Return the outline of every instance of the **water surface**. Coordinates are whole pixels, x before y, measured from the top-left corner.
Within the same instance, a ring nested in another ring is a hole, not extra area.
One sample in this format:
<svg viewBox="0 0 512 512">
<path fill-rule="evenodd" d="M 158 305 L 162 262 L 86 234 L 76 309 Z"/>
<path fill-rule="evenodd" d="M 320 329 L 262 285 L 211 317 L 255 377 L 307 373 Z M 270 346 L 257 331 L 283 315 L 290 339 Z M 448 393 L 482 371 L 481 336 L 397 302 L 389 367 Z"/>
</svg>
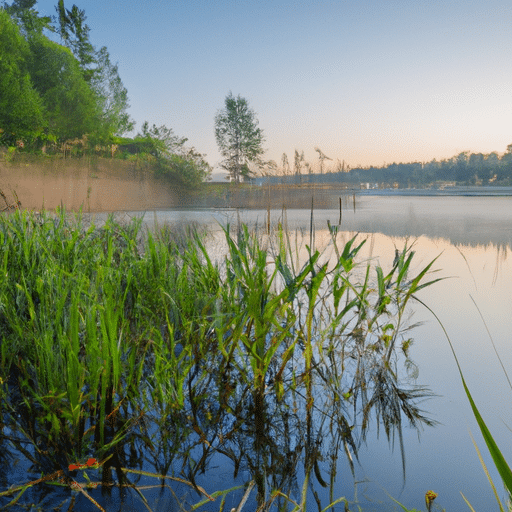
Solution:
<svg viewBox="0 0 512 512">
<path fill-rule="evenodd" d="M 512 197 L 384 197 L 369 196 L 358 198 L 356 210 L 343 209 L 341 227 L 347 239 L 358 231 L 361 238 L 368 237 L 366 256 L 375 258 L 385 268 L 391 265 L 395 247 L 402 248 L 405 243 L 414 241 L 417 269 L 438 257 L 435 267 L 445 280 L 421 291 L 418 296 L 437 314 L 453 343 L 472 393 L 508 461 L 512 461 L 512 433 L 506 428 L 512 426 L 509 404 L 512 393 L 495 353 L 486 328 L 486 323 L 506 370 L 512 370 L 512 355 L 510 335 L 512 331 L 512 262 L 510 254 L 512 234 Z M 424 492 L 430 488 L 439 493 L 438 504 L 448 510 L 465 509 L 460 491 L 466 496 L 477 510 L 496 509 L 494 498 L 471 441 L 470 430 L 477 441 L 496 483 L 500 483 L 484 445 L 464 394 L 454 359 L 442 329 L 429 312 L 419 304 L 414 307 L 413 321 L 425 322 L 411 333 L 416 341 L 411 355 L 419 366 L 418 383 L 427 385 L 439 396 L 425 402 L 424 407 L 441 425 L 423 430 L 419 441 L 415 430 L 405 431 L 407 478 L 404 490 L 398 446 L 391 452 L 384 437 L 370 440 L 366 449 L 362 450 L 358 479 L 368 481 L 357 485 L 359 499 L 366 495 L 375 505 L 375 510 L 381 509 L 378 502 L 387 500 L 386 492 L 399 499 L 408 507 L 424 508 Z M 245 221 L 265 225 L 268 219 L 265 211 L 157 212 L 158 222 L 191 219 L 213 225 Z M 271 211 L 271 223 L 282 221 L 290 229 L 309 228 L 311 217 L 309 210 Z M 318 210 L 314 212 L 315 242 L 321 243 L 327 221 L 334 225 L 339 222 L 339 210 Z M 352 479 L 345 460 L 339 459 L 343 480 L 340 484 L 340 494 L 353 496 Z"/>
<path fill-rule="evenodd" d="M 512 461 L 512 418 L 509 405 L 512 393 L 491 343 L 491 337 L 507 371 L 512 370 L 512 355 L 510 335 L 512 331 L 512 261 L 510 257 L 512 233 L 512 197 L 397 197 L 363 196 L 358 198 L 356 207 L 341 211 L 340 238 L 347 240 L 356 234 L 367 241 L 363 258 L 372 258 L 385 268 L 390 268 L 396 249 L 414 243 L 416 271 L 423 268 L 434 258 L 438 258 L 434 267 L 439 270 L 431 278 L 444 277 L 443 281 L 419 292 L 418 297 L 436 313 L 451 339 L 475 400 L 508 461 Z M 487 453 L 463 390 L 454 359 L 442 328 L 430 312 L 418 302 L 413 307 L 411 322 L 423 322 L 410 333 L 415 341 L 411 355 L 419 367 L 418 384 L 426 385 L 439 396 L 424 402 L 424 409 L 441 424 L 434 428 L 425 428 L 419 439 L 415 430 L 404 430 L 407 476 L 404 484 L 400 450 L 390 448 L 384 436 L 370 435 L 366 446 L 361 448 L 355 486 L 345 459 L 340 457 L 337 484 L 338 495 L 353 500 L 357 496 L 365 511 L 390 510 L 389 493 L 410 508 L 424 509 L 424 492 L 431 488 L 439 493 L 438 504 L 447 510 L 463 510 L 467 508 L 459 492 L 464 493 L 476 510 L 495 510 L 496 506 L 494 498 L 471 441 L 470 431 L 475 438 L 501 495 L 504 495 L 498 476 Z M 222 226 L 244 222 L 265 228 L 269 220 L 268 211 L 228 210 L 133 212 L 128 216 L 141 216 L 151 226 L 167 223 L 198 222 L 220 232 Z M 310 210 L 271 210 L 270 225 L 281 223 L 290 231 L 297 230 L 309 244 Z M 340 210 L 316 210 L 313 216 L 315 246 L 321 247 L 328 238 L 327 223 L 339 224 Z M 219 465 L 205 481 L 214 487 L 229 479 L 230 469 Z M 212 249 L 222 252 L 216 236 Z"/>
</svg>

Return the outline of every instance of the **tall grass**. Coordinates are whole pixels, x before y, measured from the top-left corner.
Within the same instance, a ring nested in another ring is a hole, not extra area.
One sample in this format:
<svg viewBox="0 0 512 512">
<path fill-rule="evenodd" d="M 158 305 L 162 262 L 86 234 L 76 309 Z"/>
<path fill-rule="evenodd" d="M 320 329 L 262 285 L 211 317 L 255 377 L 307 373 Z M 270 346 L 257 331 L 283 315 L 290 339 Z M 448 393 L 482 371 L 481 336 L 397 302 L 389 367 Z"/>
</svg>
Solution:
<svg viewBox="0 0 512 512">
<path fill-rule="evenodd" d="M 347 501 L 334 495 L 337 461 L 342 452 L 350 465 L 372 422 L 383 427 L 390 442 L 396 434 L 400 442 L 404 419 L 416 427 L 434 424 L 418 409 L 417 400 L 429 395 L 428 390 L 404 384 L 401 377 L 414 366 L 408 355 L 412 341 L 404 330 L 404 314 L 414 292 L 436 281 L 425 282 L 433 262 L 412 276 L 413 250 L 406 246 L 388 270 L 359 260 L 364 241 L 340 242 L 336 228 L 330 228 L 334 258 L 308 246 L 305 262 L 296 261 L 296 249 L 285 230 L 261 237 L 244 226 L 225 230 L 226 256 L 213 258 L 204 235 L 196 230 L 147 232 L 139 221 L 124 225 L 109 217 L 103 226 L 88 225 L 80 215 L 71 218 L 62 210 L 55 215 L 20 212 L 0 219 L 1 272 L 0 277 L 0 403 L 3 426 L 1 437 L 4 453 L 29 460 L 38 474 L 55 475 L 67 486 L 78 485 L 68 466 L 92 457 L 102 462 L 93 467 L 105 492 L 116 486 L 134 486 L 143 475 L 152 474 L 185 482 L 202 495 L 206 494 L 195 482 L 214 456 L 222 455 L 231 462 L 235 479 L 243 471 L 248 477 L 246 500 L 254 484 L 259 510 L 281 509 L 310 510 L 309 497 L 322 509 L 313 479 L 330 489 L 330 502 Z M 188 491 L 175 498 L 185 510 L 201 506 Z M 332 461 L 325 475 L 320 461 L 327 457 Z M 302 467 L 305 478 L 299 483 L 297 468 Z"/>
</svg>

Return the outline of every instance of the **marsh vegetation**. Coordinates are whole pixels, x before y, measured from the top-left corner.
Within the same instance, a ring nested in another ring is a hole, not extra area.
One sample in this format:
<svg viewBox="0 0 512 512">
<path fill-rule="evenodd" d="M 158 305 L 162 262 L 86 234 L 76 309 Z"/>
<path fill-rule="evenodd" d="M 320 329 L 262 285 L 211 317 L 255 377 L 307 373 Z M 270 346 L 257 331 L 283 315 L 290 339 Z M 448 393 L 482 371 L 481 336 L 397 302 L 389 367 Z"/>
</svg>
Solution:
<svg viewBox="0 0 512 512">
<path fill-rule="evenodd" d="M 258 510 L 318 510 L 325 508 L 316 489 L 327 487 L 330 502 L 353 506 L 336 493 L 337 461 L 342 456 L 351 469 L 370 427 L 382 428 L 388 440 L 402 444 L 402 429 L 407 423 L 417 428 L 434 423 L 421 411 L 418 401 L 431 395 L 428 389 L 414 385 L 416 367 L 410 357 L 411 340 L 406 312 L 417 291 L 437 280 L 428 280 L 433 261 L 414 274 L 412 250 L 408 245 L 398 252 L 390 269 L 357 258 L 364 241 L 353 238 L 340 244 L 337 228 L 330 226 L 330 253 L 314 250 L 313 236 L 303 237 L 278 227 L 274 232 L 258 232 L 242 224 L 224 229 L 225 253 L 221 256 L 206 249 L 207 230 L 164 227 L 154 232 L 144 229 L 140 220 L 122 224 L 109 217 L 101 227 L 60 211 L 55 215 L 18 212 L 0 219 L 1 268 L 0 277 L 0 383 L 2 480 L 1 505 L 28 506 L 35 502 L 65 510 L 77 503 L 102 508 L 113 499 L 119 504 L 129 495 L 151 510 L 143 492 L 149 475 L 181 510 L 231 506 L 241 509 L 246 498 L 254 499 Z M 231 467 L 232 486 L 203 488 L 196 481 L 219 456 Z M 15 483 L 10 468 L 13 460 L 25 470 Z"/>
</svg>

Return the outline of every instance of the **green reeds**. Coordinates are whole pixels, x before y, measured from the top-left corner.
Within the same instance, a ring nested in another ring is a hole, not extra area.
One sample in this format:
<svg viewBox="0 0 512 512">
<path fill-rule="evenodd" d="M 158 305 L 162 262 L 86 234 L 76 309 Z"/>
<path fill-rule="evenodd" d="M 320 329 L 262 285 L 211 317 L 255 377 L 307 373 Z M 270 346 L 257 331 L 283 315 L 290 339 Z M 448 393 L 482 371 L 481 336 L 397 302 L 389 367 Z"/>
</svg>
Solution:
<svg viewBox="0 0 512 512">
<path fill-rule="evenodd" d="M 402 416 L 415 426 L 431 423 L 415 405 L 417 399 L 428 395 L 427 389 L 403 387 L 397 353 L 404 353 L 407 367 L 411 340 L 403 337 L 403 313 L 414 292 L 435 281 L 423 283 L 432 263 L 411 278 L 413 255 L 407 246 L 388 272 L 358 260 L 363 243 L 354 237 L 341 245 L 333 228 L 331 245 L 335 258 L 308 246 L 307 259 L 301 261 L 287 231 L 260 236 L 241 224 L 235 233 L 225 229 L 225 256 L 213 257 L 204 234 L 190 228 L 179 233 L 168 228 L 152 233 L 144 230 L 140 221 L 122 224 L 109 217 L 102 226 L 87 223 L 80 215 L 73 217 L 60 210 L 56 215 L 21 212 L 0 219 L 1 272 L 0 279 L 0 404 L 3 424 L 10 429 L 1 439 L 16 456 L 27 458 L 40 473 L 68 472 L 68 466 L 88 457 L 101 458 L 101 487 L 111 489 L 115 470 L 118 486 L 137 486 L 131 479 L 150 473 L 165 479 L 170 472 L 200 492 L 196 480 L 213 456 L 221 454 L 232 463 L 235 478 L 243 467 L 256 487 L 259 510 L 285 509 L 288 502 L 306 511 L 309 492 L 317 499 L 312 479 L 331 488 L 331 503 L 347 500 L 333 496 L 337 457 L 345 453 L 350 464 L 357 453 L 357 437 L 365 435 L 372 420 L 383 427 L 390 440 L 396 432 L 401 440 Z M 320 463 L 325 456 L 334 462 L 325 481 Z M 177 499 L 183 508 L 192 510 L 196 505 L 188 495 Z M 297 466 L 303 463 L 305 479 L 297 483 Z"/>
</svg>

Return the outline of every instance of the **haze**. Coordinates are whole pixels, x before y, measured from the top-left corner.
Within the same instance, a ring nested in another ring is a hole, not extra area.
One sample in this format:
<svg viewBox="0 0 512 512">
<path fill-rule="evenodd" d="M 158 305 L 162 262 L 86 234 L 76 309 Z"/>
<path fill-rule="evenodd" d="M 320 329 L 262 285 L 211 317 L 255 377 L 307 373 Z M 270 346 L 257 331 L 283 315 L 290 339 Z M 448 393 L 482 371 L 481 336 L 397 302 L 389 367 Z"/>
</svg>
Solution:
<svg viewBox="0 0 512 512">
<path fill-rule="evenodd" d="M 512 140 L 512 4 L 505 0 L 404 0 L 366 1 L 362 0 L 299 2 L 279 0 L 217 2 L 202 0 L 140 3 L 133 0 L 98 2 L 75 2 L 86 12 L 91 41 L 97 48 L 106 45 L 129 93 L 131 113 L 139 129 L 143 122 L 165 124 L 207 156 L 208 162 L 215 167 L 220 160 L 214 137 L 213 119 L 229 91 L 246 98 L 256 112 L 266 137 L 267 158 L 279 162 L 284 151 L 292 161 L 294 150 L 305 151 L 306 161 L 317 161 L 316 145 L 328 156 L 355 166 L 449 158 L 465 150 L 484 153 L 505 151 Z M 56 0 L 40 0 L 36 7 L 41 14 L 55 14 Z"/>
</svg>

